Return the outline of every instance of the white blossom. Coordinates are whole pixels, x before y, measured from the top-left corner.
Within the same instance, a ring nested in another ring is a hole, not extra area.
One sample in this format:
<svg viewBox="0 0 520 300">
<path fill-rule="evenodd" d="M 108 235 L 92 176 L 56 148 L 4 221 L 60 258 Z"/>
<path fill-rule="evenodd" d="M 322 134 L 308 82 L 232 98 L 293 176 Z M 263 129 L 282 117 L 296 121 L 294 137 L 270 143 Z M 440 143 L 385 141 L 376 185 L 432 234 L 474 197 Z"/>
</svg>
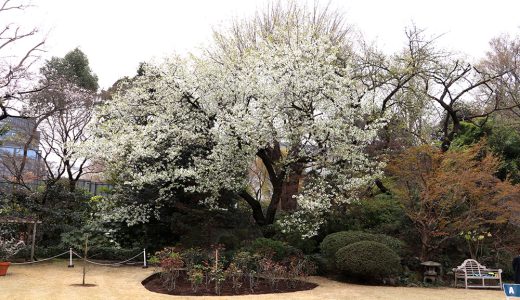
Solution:
<svg viewBox="0 0 520 300">
<path fill-rule="evenodd" d="M 307 237 L 316 234 L 328 211 L 336 204 L 357 200 L 358 191 L 379 174 L 382 165 L 367 156 L 364 150 L 375 138 L 378 130 L 384 125 L 384 118 L 369 119 L 373 108 L 361 98 L 365 88 L 353 75 L 353 60 L 344 54 L 345 49 L 328 35 L 317 36 L 313 30 L 279 28 L 268 38 L 261 38 L 247 51 L 228 54 L 222 62 L 203 57 L 186 60 L 175 57 L 157 65 L 147 65 L 143 76 L 137 77 L 129 89 L 120 92 L 102 108 L 91 149 L 124 179 L 125 184 L 138 188 L 148 185 L 159 186 L 164 196 L 174 189 L 207 194 L 206 204 L 216 208 L 219 191 L 226 190 L 240 192 L 248 183 L 248 170 L 259 150 L 280 142 L 286 151 L 278 164 L 278 168 L 284 168 L 296 162 L 304 163 L 308 179 L 297 199 L 299 210 L 280 221 L 287 231 L 297 230 Z"/>
</svg>

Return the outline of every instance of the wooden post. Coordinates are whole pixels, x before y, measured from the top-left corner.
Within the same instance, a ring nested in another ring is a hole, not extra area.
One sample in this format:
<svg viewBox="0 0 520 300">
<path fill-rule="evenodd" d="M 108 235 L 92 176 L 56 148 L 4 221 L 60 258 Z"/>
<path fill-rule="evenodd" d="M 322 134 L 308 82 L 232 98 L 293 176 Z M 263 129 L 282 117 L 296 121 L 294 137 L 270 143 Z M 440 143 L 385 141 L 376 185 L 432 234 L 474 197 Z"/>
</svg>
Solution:
<svg viewBox="0 0 520 300">
<path fill-rule="evenodd" d="M 88 242 L 89 234 L 85 235 L 84 251 L 83 264 L 83 276 L 82 285 L 85 285 L 86 269 L 87 260 L 88 248 Z"/>
<path fill-rule="evenodd" d="M 35 246 L 35 242 L 37 226 L 37 222 L 35 221 L 33 225 L 32 239 L 31 244 L 32 242 L 31 249 L 31 261 L 34 261 Z"/>
<path fill-rule="evenodd" d="M 144 248 L 143 251 L 143 268 L 148 268 L 147 264 L 146 253 L 146 248 Z"/>
<path fill-rule="evenodd" d="M 69 248 L 69 264 L 68 266 L 69 268 L 74 267 L 73 260 L 73 249 L 71 248 Z"/>
</svg>

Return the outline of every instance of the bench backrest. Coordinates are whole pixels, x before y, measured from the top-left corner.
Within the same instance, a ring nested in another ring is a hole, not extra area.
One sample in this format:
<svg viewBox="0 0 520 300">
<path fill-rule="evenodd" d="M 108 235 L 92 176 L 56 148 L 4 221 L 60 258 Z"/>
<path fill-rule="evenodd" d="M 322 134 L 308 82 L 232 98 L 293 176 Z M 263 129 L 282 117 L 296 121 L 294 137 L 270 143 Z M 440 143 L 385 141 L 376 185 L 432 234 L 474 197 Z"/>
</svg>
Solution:
<svg viewBox="0 0 520 300">
<path fill-rule="evenodd" d="M 486 267 L 480 264 L 475 260 L 471 259 L 466 259 L 461 265 L 456 268 L 459 269 L 465 269 L 467 274 L 477 274 L 481 275 L 481 271 L 485 271 L 486 269 Z"/>
</svg>

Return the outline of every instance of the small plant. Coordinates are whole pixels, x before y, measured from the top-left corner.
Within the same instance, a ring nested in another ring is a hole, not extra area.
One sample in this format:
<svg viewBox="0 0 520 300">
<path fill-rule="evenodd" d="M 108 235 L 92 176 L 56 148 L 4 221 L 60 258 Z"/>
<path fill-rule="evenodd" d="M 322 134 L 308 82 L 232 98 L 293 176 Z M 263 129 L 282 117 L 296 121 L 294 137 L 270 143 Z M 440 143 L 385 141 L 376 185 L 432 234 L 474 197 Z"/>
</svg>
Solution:
<svg viewBox="0 0 520 300">
<path fill-rule="evenodd" d="M 228 267 L 225 272 L 226 277 L 231 279 L 232 287 L 235 293 L 239 293 L 241 286 L 242 288 L 242 281 L 244 273 L 243 272 L 235 263 L 231 263 Z"/>
<path fill-rule="evenodd" d="M 210 272 L 209 271 L 210 281 L 215 282 L 215 293 L 220 296 L 221 286 L 225 280 L 224 263 L 223 257 L 220 253 L 224 249 L 223 245 L 218 244 L 212 246 L 214 255 L 212 256 L 213 262 Z"/>
<path fill-rule="evenodd" d="M 204 260 L 202 264 L 204 273 L 204 283 L 206 290 L 209 290 L 209 285 L 211 281 L 210 273 L 211 269 L 210 263 L 206 260 Z"/>
<path fill-rule="evenodd" d="M 25 243 L 20 239 L 15 238 L 11 232 L 4 230 L 0 231 L 0 261 L 7 261 L 11 257 L 17 254 L 17 253 L 25 248 Z"/>
<path fill-rule="evenodd" d="M 218 266 L 217 268 L 212 268 L 210 272 L 209 273 L 210 281 L 214 282 L 215 284 L 215 293 L 216 295 L 220 295 L 222 282 L 223 283 L 225 280 L 225 273 L 222 267 Z"/>
<path fill-rule="evenodd" d="M 459 235 L 463 237 L 466 241 L 470 254 L 471 258 L 478 260 L 481 255 L 482 255 L 484 247 L 485 240 L 492 237 L 492 234 L 488 231 L 481 229 L 477 229 L 473 230 L 470 230 L 466 232 L 462 231 Z"/>
<path fill-rule="evenodd" d="M 317 268 L 315 263 L 306 257 L 298 256 L 291 256 L 289 259 L 288 265 L 286 273 L 286 277 L 290 280 L 286 281 L 288 285 L 294 287 L 301 282 L 296 279 L 303 277 L 306 277 L 310 275 L 315 273 Z"/>
<path fill-rule="evenodd" d="M 165 248 L 163 251 L 157 252 L 155 256 L 159 259 L 159 265 L 161 269 L 161 277 L 166 288 L 170 291 L 176 288 L 176 281 L 179 277 L 181 271 L 184 266 L 184 262 L 180 253 L 176 248 Z"/>
<path fill-rule="evenodd" d="M 188 277 L 189 282 L 190 281 L 192 289 L 195 293 L 197 292 L 204 282 L 205 274 L 205 268 L 203 265 L 197 264 L 191 267 L 187 273 Z"/>
<path fill-rule="evenodd" d="M 181 252 L 183 259 L 184 262 L 187 269 L 190 269 L 196 265 L 200 265 L 207 255 L 207 253 L 200 248 L 196 247 L 192 248 L 189 248 Z"/>
<path fill-rule="evenodd" d="M 260 275 L 266 278 L 269 282 L 270 286 L 273 291 L 277 289 L 278 282 L 285 277 L 287 269 L 281 264 L 274 261 L 270 258 L 262 258 L 259 263 Z"/>
<path fill-rule="evenodd" d="M 243 276 L 248 282 L 250 291 L 253 292 L 256 284 L 256 278 L 258 267 L 258 262 L 260 259 L 259 255 L 251 253 L 247 251 L 240 251 L 235 254 L 233 258 L 232 263 L 242 272 Z"/>
<path fill-rule="evenodd" d="M 157 256 L 153 255 L 155 256 L 151 256 L 148 260 L 148 265 L 157 266 L 159 266 L 160 262 L 160 260 Z"/>
</svg>

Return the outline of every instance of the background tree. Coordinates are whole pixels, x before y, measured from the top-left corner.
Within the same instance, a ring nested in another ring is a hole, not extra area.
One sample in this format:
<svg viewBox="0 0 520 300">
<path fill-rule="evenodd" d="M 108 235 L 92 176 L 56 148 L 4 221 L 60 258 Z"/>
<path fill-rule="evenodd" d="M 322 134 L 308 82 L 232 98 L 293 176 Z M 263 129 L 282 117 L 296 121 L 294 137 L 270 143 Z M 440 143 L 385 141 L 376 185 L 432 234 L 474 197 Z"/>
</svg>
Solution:
<svg viewBox="0 0 520 300">
<path fill-rule="evenodd" d="M 492 227 L 498 224 L 514 223 L 520 208 L 516 200 L 520 193 L 520 187 L 512 185 L 508 180 L 500 181 L 495 175 L 500 163 L 499 159 L 486 149 L 482 142 L 463 150 L 443 152 L 430 146 L 421 146 L 409 149 L 392 160 L 387 169 L 394 180 L 395 184 L 392 191 L 402 203 L 406 215 L 413 224 L 419 237 L 421 247 L 420 254 L 421 261 L 428 260 L 433 253 L 443 247 L 448 240 L 457 238 L 461 232 L 465 232 L 469 230 L 477 230 L 484 226 Z"/>
<path fill-rule="evenodd" d="M 0 14 L 2 21 L 0 27 L 0 120 L 4 119 L 11 115 L 19 115 L 18 111 L 21 106 L 20 103 L 28 95 L 42 88 L 35 85 L 32 81 L 33 76 L 31 68 L 38 59 L 44 42 L 37 37 L 38 30 L 36 28 L 30 29 L 26 29 L 15 23 L 17 13 L 29 7 L 21 1 L 17 1 L 5 0 L 0 3 Z"/>
<path fill-rule="evenodd" d="M 10 208 L 10 215 L 36 216 L 45 223 L 42 227 L 38 237 L 42 239 L 41 245 L 58 245 L 61 241 L 61 234 L 78 230 L 89 210 L 86 204 L 89 197 L 83 190 L 75 191 L 76 182 L 87 172 L 90 162 L 78 153 L 78 145 L 89 137 L 86 127 L 92 117 L 96 100 L 96 89 L 97 79 L 89 68 L 86 56 L 76 48 L 63 58 L 53 58 L 47 62 L 41 70 L 40 90 L 31 94 L 20 111 L 25 116 L 31 116 L 24 131 L 15 136 L 23 146 L 22 152 L 7 159 L 2 159 L 2 164 L 10 166 L 11 175 L 8 181 L 13 185 L 12 194 L 7 197 L 5 206 Z M 38 164 L 38 171 L 42 171 L 39 177 L 29 173 L 36 168 L 30 164 Z M 34 149 L 39 149 L 40 153 L 33 153 Z"/>
<path fill-rule="evenodd" d="M 459 148 L 468 146 L 482 141 L 486 143 L 488 148 L 496 155 L 500 158 L 500 165 L 496 175 L 502 180 L 508 179 L 514 184 L 520 183 L 520 134 L 513 124 L 504 124 L 501 116 L 496 115 L 491 118 L 484 118 L 471 123 L 467 122 L 463 122 L 460 134 L 456 136 L 453 142 L 453 147 Z"/>
<path fill-rule="evenodd" d="M 414 26 L 405 30 L 407 44 L 402 50 L 392 54 L 386 54 L 373 45 L 366 42 L 361 43 L 355 70 L 356 76 L 366 88 L 366 94 L 361 95 L 374 102 L 375 114 L 388 117 L 389 121 L 380 134 L 381 138 L 373 147 L 377 150 L 399 150 L 405 147 L 431 142 L 434 124 L 431 119 L 427 117 L 435 108 L 426 96 L 420 93 L 420 76 L 426 76 L 431 70 L 431 64 L 444 58 L 447 54 L 438 49 L 435 43 L 438 37 L 428 37 L 424 31 Z"/>
<path fill-rule="evenodd" d="M 490 41 L 490 48 L 483 60 L 479 63 L 478 68 L 483 70 L 488 73 L 503 74 L 498 79 L 490 83 L 491 88 L 482 90 L 486 96 L 493 90 L 492 98 L 494 101 L 483 102 L 484 106 L 489 109 L 493 109 L 498 111 L 493 118 L 495 122 L 503 123 L 518 130 L 518 117 L 520 113 L 519 107 L 520 103 L 520 42 L 519 37 L 512 37 L 505 34 L 495 38 Z"/>
<path fill-rule="evenodd" d="M 382 96 L 373 98 L 375 103 L 380 109 L 380 113 L 391 112 L 391 118 L 383 133 L 380 148 L 398 149 L 403 146 L 430 143 L 439 140 L 444 151 L 448 150 L 452 141 L 461 130 L 461 122 L 472 122 L 479 119 L 486 118 L 498 113 L 515 113 L 518 108 L 514 83 L 515 73 L 515 43 L 504 38 L 496 39 L 491 42 L 491 51 L 487 54 L 487 58 L 478 64 L 470 63 L 458 55 L 439 48 L 436 44 L 437 37 L 427 37 L 424 30 L 413 27 L 406 31 L 408 45 L 401 52 L 388 56 L 383 54 L 373 46 L 364 44 L 359 59 L 358 76 L 370 92 L 385 91 Z"/>
<path fill-rule="evenodd" d="M 51 103 L 56 107 L 55 111 L 43 120 L 39 126 L 40 134 L 40 144 L 43 151 L 42 157 L 47 169 L 49 184 L 53 184 L 65 175 L 69 183 L 70 190 L 73 191 L 79 178 L 86 174 L 91 161 L 87 158 L 80 155 L 77 150 L 77 146 L 89 138 L 87 126 L 91 121 L 97 101 L 98 78 L 91 70 L 86 55 L 80 50 L 76 48 L 68 53 L 62 58 L 52 57 L 41 70 L 44 77 L 44 85 L 49 86 L 35 97 L 35 102 L 43 105 Z"/>
<path fill-rule="evenodd" d="M 75 188 L 76 183 L 88 167 L 89 160 L 84 157 L 79 157 L 76 147 L 88 138 L 86 127 L 91 119 L 96 101 L 97 79 L 88 66 L 88 59 L 79 49 L 75 49 L 62 58 L 53 57 L 41 69 L 40 89 L 30 94 L 19 112 L 29 120 L 26 127 L 11 138 L 17 139 L 19 144 L 23 145 L 22 153 L 13 153 L 13 155 L 4 155 L 2 163 L 11 174 L 7 180 L 30 190 L 33 186 L 28 185 L 27 181 L 41 180 L 43 176 L 36 178 L 34 174 L 28 174 L 27 164 L 41 163 L 47 174 L 46 185 L 51 186 L 61 179 L 63 175 L 67 177 L 71 191 Z M 28 157 L 29 152 L 38 147 L 37 142 L 42 150 L 41 161 L 39 154 Z"/>
</svg>

